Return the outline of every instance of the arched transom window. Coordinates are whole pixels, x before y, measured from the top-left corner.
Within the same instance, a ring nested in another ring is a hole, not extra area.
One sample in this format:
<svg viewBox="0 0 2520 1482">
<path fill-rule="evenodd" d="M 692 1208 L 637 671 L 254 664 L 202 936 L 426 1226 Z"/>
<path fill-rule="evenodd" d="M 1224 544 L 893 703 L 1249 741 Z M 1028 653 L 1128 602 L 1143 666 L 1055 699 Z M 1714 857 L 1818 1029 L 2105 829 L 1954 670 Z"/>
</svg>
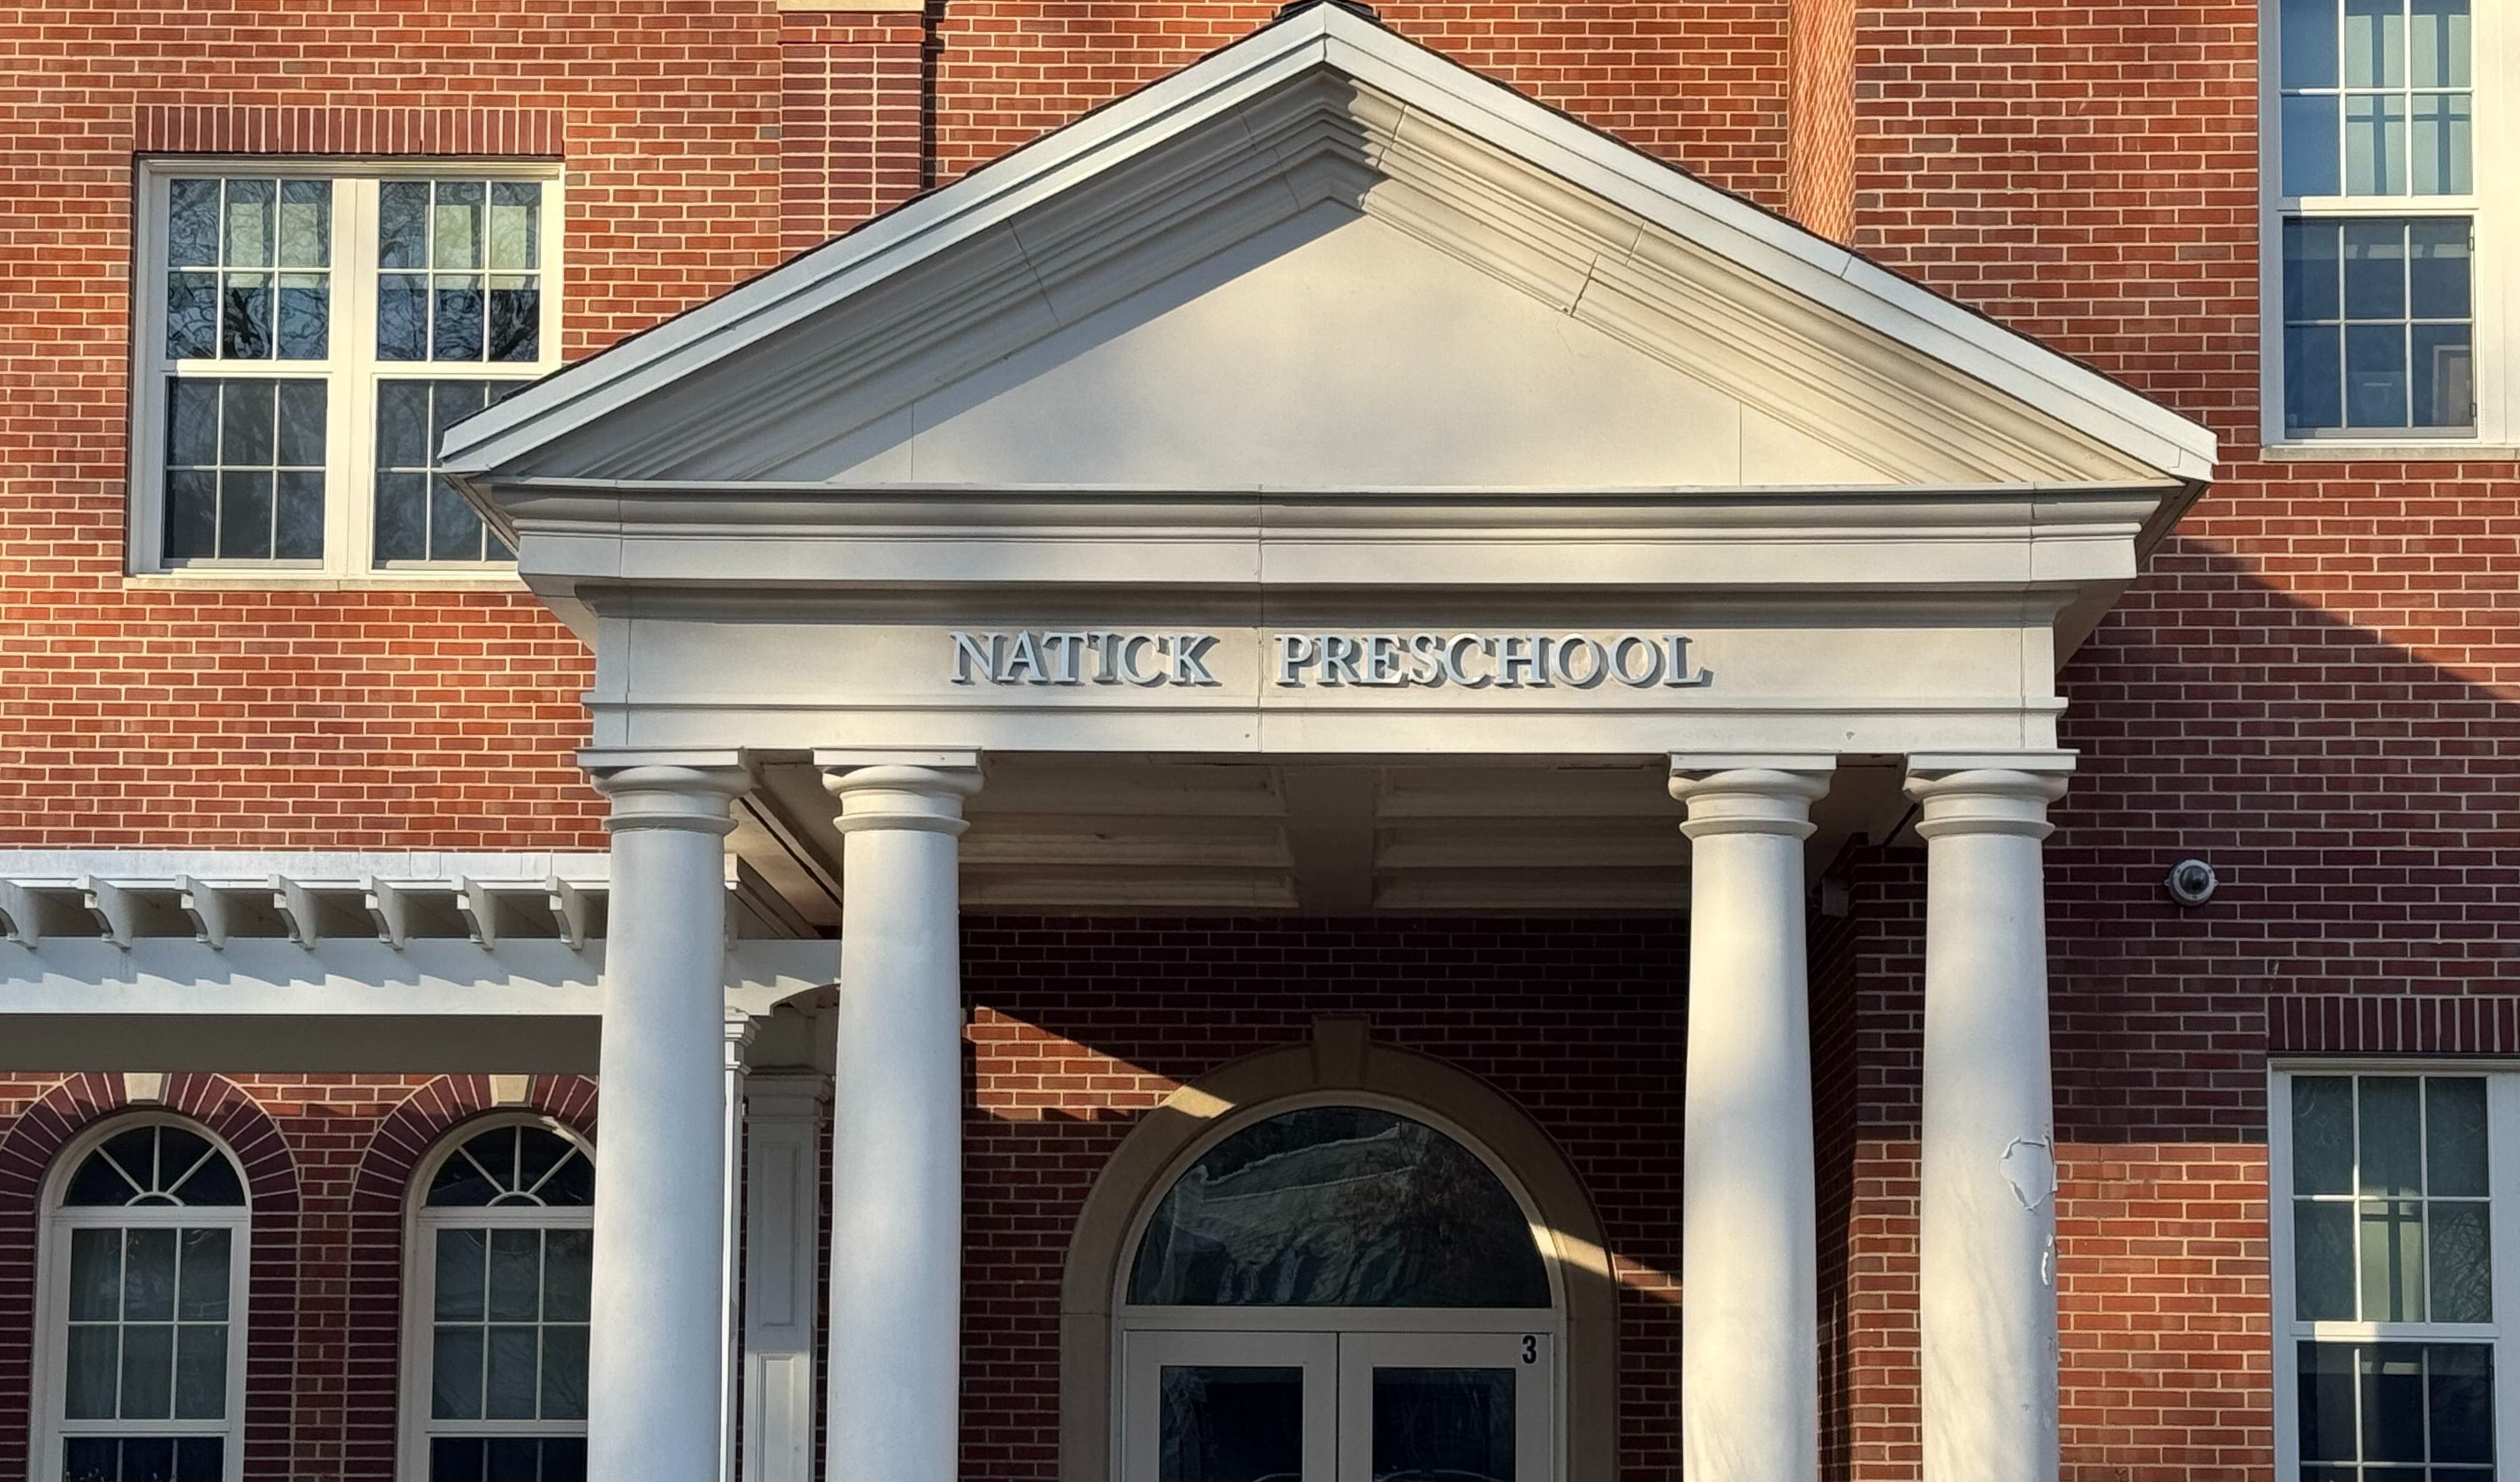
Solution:
<svg viewBox="0 0 2520 1482">
<path fill-rule="evenodd" d="M 511 1122 L 484 1130 L 471 1129 L 434 1163 L 416 1214 L 409 1290 L 414 1315 L 406 1477 L 417 1482 L 584 1482 L 589 1304 L 594 1167 L 588 1147 L 553 1123 Z"/>
<path fill-rule="evenodd" d="M 1526 1207 L 1487 1159 L 1429 1119 L 1379 1105 L 1337 1103 L 1292 1107 L 1232 1129 L 1179 1168 L 1142 1224 L 1120 1297 L 1121 1482 L 1551 1482 L 1557 1464 L 1556 1362 L 1564 1329 L 1551 1274 Z"/>
<path fill-rule="evenodd" d="M 1549 1308 L 1548 1278 L 1527 1218 L 1496 1173 L 1462 1145 L 1420 1120 L 1367 1105 L 1325 1105 L 1289 1111 L 1252 1124 L 1208 1149 L 1167 1190 L 1140 1242 L 1128 1298 L 1139 1305 L 1401 1308 Z"/>
<path fill-rule="evenodd" d="M 249 1214 L 244 1181 L 232 1155 L 193 1127 L 156 1120 L 122 1124 L 77 1145 L 54 1194 L 45 1252 L 46 1363 L 36 1477 L 71 1482 L 225 1482 L 240 1475 L 246 1276 Z"/>
</svg>

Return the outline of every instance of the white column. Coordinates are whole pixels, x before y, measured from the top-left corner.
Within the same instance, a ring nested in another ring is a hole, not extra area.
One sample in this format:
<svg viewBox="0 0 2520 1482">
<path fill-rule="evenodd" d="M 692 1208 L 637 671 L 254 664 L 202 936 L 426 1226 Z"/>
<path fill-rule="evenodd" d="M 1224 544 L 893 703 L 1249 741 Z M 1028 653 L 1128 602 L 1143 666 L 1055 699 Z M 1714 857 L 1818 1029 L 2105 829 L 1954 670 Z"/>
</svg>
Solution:
<svg viewBox="0 0 2520 1482">
<path fill-rule="evenodd" d="M 811 1070 L 764 1070 L 748 1076 L 746 1092 L 742 1482 L 810 1482 L 816 1403 L 814 1388 L 817 1241 L 819 1233 L 821 1107 L 830 1090 L 830 1078 Z"/>
<path fill-rule="evenodd" d="M 597 786 L 610 797 L 611 861 L 599 1069 L 602 1090 L 601 1185 L 594 1229 L 587 1475 L 612 1482 L 705 1482 L 718 1474 L 724 1310 L 720 1191 L 724 1189 L 724 837 L 732 829 L 729 807 L 750 778 L 738 766 L 633 765 L 597 776 Z"/>
<path fill-rule="evenodd" d="M 2064 790 L 2064 757 L 2036 758 L 2045 770 L 1914 756 L 1908 790 L 1921 804 L 1915 831 L 1927 841 L 1927 896 L 1922 1085 L 1919 1322 L 1924 1479 L 1928 1482 L 2054 1482 L 2059 1468 L 2052 1126 L 2042 861 L 2048 805 Z"/>
<path fill-rule="evenodd" d="M 742 1270 L 742 1182 L 746 1056 L 757 1030 L 749 1013 L 730 1006 L 724 1011 L 724 1055 L 723 1167 L 726 1171 L 721 1209 L 721 1346 L 725 1359 L 720 1374 L 719 1476 L 722 1482 L 735 1482 L 739 1471 L 737 1459 L 739 1384 L 742 1362 L 741 1315 L 739 1309 Z"/>
<path fill-rule="evenodd" d="M 841 802 L 837 826 L 844 835 L 841 983 L 836 1020 L 827 1476 L 834 1482 L 953 1482 L 958 1468 L 963 1090 L 957 838 L 966 829 L 962 802 L 979 786 L 977 767 L 875 764 L 834 771 L 826 783 Z"/>
<path fill-rule="evenodd" d="M 1672 795 L 1688 803 L 1691 886 L 1684 1146 L 1682 1414 L 1684 1476 L 1690 1482 L 1816 1482 L 1819 1462 L 1819 1378 L 1816 1217 L 1803 842 L 1813 831 L 1809 806 L 1827 789 L 1833 757 L 1673 758 Z"/>
</svg>

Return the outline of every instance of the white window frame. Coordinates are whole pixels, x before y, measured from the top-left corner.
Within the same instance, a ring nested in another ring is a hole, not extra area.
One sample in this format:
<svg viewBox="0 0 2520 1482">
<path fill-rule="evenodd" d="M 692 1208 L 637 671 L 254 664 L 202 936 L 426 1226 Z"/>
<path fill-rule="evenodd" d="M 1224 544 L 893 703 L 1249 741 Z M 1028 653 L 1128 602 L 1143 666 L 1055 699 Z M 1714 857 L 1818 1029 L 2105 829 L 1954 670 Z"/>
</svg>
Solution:
<svg viewBox="0 0 2520 1482">
<path fill-rule="evenodd" d="M 244 1476 L 252 1190 L 234 1148 L 210 1129 L 181 1116 L 145 1111 L 110 1117 L 80 1133 L 56 1156 L 40 1190 L 33 1365 L 30 1476 L 33 1482 L 63 1482 L 62 1450 L 65 1440 L 81 1435 L 200 1435 L 216 1429 L 224 1432 L 222 1476 L 232 1482 Z M 122 1420 L 74 1425 L 62 1419 L 67 1384 L 69 1284 L 69 1233 L 77 1228 L 227 1228 L 231 1233 L 227 1391 L 223 1420 Z M 61 1201 L 76 1170 L 106 1142 L 122 1133 L 145 1126 L 170 1126 L 203 1139 L 233 1166 L 248 1202 L 237 1206 L 148 1205 L 136 1206 L 66 1206 Z"/>
<path fill-rule="evenodd" d="M 2520 74 L 2508 54 L 2519 29 L 2499 0 L 2476 0 L 2471 15 L 2473 119 L 2472 194 L 2288 198 L 2281 194 L 2281 0 L 2261 0 L 2259 40 L 2260 103 L 2260 367 L 2261 443 L 2270 448 L 2333 451 L 2341 456 L 2455 459 L 2520 451 L 2520 380 L 2515 380 L 2514 347 L 2520 345 L 2520 297 L 2502 282 L 2513 265 L 2520 265 L 2520 232 L 2514 232 L 2520 188 L 2500 166 L 2514 158 L 2505 143 L 2515 110 L 2508 106 L 2509 86 Z M 2475 419 L 2473 429 L 2409 428 L 2291 434 L 2285 427 L 2282 284 L 2282 222 L 2295 216 L 2310 219 L 2465 217 L 2473 223 L 2472 283 Z"/>
<path fill-rule="evenodd" d="M 1144 1386 L 1162 1363 L 1302 1365 L 1307 1374 L 1307 1415 L 1337 1414 L 1335 1397 L 1323 1412 L 1316 1390 L 1331 1396 L 1370 1373 L 1375 1341 L 1449 1336 L 1469 1367 L 1486 1367 L 1487 1350 L 1516 1351 L 1525 1338 L 1534 1340 L 1535 1362 L 1546 1364 L 1546 1476 L 1562 1482 L 1568 1468 L 1568 1292 L 1548 1226 L 1521 1182 L 1472 1133 L 1422 1104 L 1371 1092 L 1345 1089 L 1310 1092 L 1237 1108 L 1175 1156 L 1149 1184 L 1128 1227 L 1111 1297 L 1113 1343 L 1108 1423 L 1113 1462 L 1124 1482 L 1136 1482 L 1145 1448 Z M 1429 1125 L 1479 1159 L 1512 1197 L 1530 1228 L 1549 1284 L 1549 1308 L 1156 1307 L 1134 1303 L 1129 1294 L 1139 1249 L 1166 1193 L 1208 1152 L 1245 1128 L 1287 1112 L 1320 1106 L 1358 1106 L 1385 1111 Z M 1303 1335 L 1324 1346 L 1307 1359 L 1275 1358 L 1273 1354 L 1304 1353 Z M 1525 1437 L 1534 1414 L 1518 1390 Z M 1132 1427 L 1141 1433 L 1132 1452 Z"/>
<path fill-rule="evenodd" d="M 2520 1465 L 2520 1064 L 2433 1057 L 2280 1061 L 2269 1072 L 2269 1261 L 2276 1477 L 2300 1476 L 2297 1344 L 2303 1341 L 2488 1343 L 2495 1349 L 2495 1475 L 2510 1477 Z M 2489 1240 L 2495 1321 L 2484 1324 L 2424 1323 L 2301 1322 L 2295 1316 L 2291 1169 L 2291 1081 L 2294 1076 L 2483 1076 L 2487 1082 L 2489 1159 Z"/>
<path fill-rule="evenodd" d="M 536 1112 L 511 1111 L 471 1119 L 444 1134 L 415 1167 L 405 1196 L 403 1316 L 400 1397 L 396 1471 L 397 1482 L 428 1482 L 429 1442 L 440 1432 L 470 1435 L 584 1436 L 585 1420 L 433 1420 L 432 1401 L 435 1230 L 448 1226 L 474 1228 L 593 1228 L 594 1206 L 428 1206 L 427 1194 L 438 1172 L 462 1145 L 486 1133 L 519 1125 L 550 1131 L 574 1145 L 591 1165 L 596 1163 L 596 1146 L 568 1124 Z"/>
<path fill-rule="evenodd" d="M 252 586 L 520 587 L 513 561 L 374 563 L 375 386 L 385 380 L 534 380 L 560 367 L 562 325 L 564 180 L 559 160 L 509 157 L 215 157 L 158 156 L 142 160 L 137 170 L 126 572 L 147 582 Z M 329 359 L 323 362 L 170 360 L 165 354 L 167 223 L 171 180 L 194 177 L 323 179 L 333 184 Z M 163 553 L 166 378 L 185 375 L 326 380 L 333 388 L 328 400 L 324 557 L 319 561 L 207 560 L 169 564 Z M 375 357 L 379 185 L 395 179 L 534 181 L 543 185 L 539 237 L 540 358 L 531 362 L 383 361 Z"/>
</svg>

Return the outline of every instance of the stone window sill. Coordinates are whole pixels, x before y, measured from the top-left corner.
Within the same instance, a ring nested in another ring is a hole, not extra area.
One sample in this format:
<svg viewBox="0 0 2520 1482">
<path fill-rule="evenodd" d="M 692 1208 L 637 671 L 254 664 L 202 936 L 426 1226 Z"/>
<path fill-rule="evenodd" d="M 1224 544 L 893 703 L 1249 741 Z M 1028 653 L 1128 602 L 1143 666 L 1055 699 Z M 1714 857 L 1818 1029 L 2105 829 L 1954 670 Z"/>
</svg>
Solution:
<svg viewBox="0 0 2520 1482">
<path fill-rule="evenodd" d="M 469 591 L 524 592 L 526 586 L 513 570 L 445 572 L 441 573 L 391 571 L 345 575 L 317 572 L 264 571 L 230 569 L 189 569 L 126 574 L 122 581 L 126 589 L 140 591 Z"/>
<path fill-rule="evenodd" d="M 2520 461 L 2520 444 L 2414 440 L 2395 443 L 2315 442 L 2264 445 L 2259 450 L 2259 459 L 2269 463 L 2422 462 L 2465 463 Z"/>
</svg>

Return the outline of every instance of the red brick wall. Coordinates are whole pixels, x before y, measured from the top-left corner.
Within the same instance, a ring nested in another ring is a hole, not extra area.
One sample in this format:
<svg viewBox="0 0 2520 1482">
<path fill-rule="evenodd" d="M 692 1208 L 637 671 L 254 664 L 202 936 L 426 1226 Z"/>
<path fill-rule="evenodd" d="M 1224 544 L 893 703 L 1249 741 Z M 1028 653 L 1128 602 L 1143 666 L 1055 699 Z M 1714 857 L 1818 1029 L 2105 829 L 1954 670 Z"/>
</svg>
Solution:
<svg viewBox="0 0 2520 1482">
<path fill-rule="evenodd" d="M 1853 0 L 1793 0 L 1788 22 L 1790 80 L 1787 110 L 1786 212 L 1806 227 L 1834 241 L 1846 242 L 1852 232 L 1856 189 L 1855 45 L 1858 7 Z"/>
<path fill-rule="evenodd" d="M 1861 7 L 1856 24 L 1856 246 L 1886 263 L 2117 376 L 2241 442 L 2255 443 L 2256 138 L 2255 6 L 2243 0 L 2176 6 L 2114 4 L 2072 8 L 1898 0 Z"/>
<path fill-rule="evenodd" d="M 1814 914 L 1808 945 L 1819 1292 L 1822 1474 L 1834 1478 L 1848 1474 L 1854 1441 L 1853 1390 L 1858 1370 L 1856 1284 L 1849 1258 L 1856 1235 L 1856 1158 L 1861 1122 L 1862 923 L 1851 915 L 1834 918 Z"/>
<path fill-rule="evenodd" d="M 1850 1027 L 1855 1085 L 1846 1163 L 1845 1288 L 1846 1331 L 1841 1370 L 1828 1377 L 1842 1401 L 1843 1453 L 1849 1478 L 1914 1478 L 1921 1454 L 1916 1398 L 1916 1122 L 1921 1055 L 1920 985 L 1923 879 L 1915 852 L 1865 851 L 1848 861 L 1855 904 L 1849 946 L 1857 987 Z"/>
<path fill-rule="evenodd" d="M 1787 71 L 1785 0 L 1703 0 L 1571 6 L 1556 3 L 1458 5 L 1397 0 L 1375 6 L 1384 24 L 1663 157 L 1683 162 L 1770 205 L 1783 205 Z M 943 176 L 957 176 L 1092 107 L 1150 82 L 1252 30 L 1275 14 L 1275 3 L 1058 5 L 1034 0 L 960 0 L 945 7 L 938 82 L 936 148 Z"/>
<path fill-rule="evenodd" d="M 783 16 L 780 33 L 782 65 L 782 249 L 789 255 L 811 248 L 917 193 L 923 184 L 922 49 L 926 26 L 913 14 L 836 15 L 794 13 Z"/>
</svg>

